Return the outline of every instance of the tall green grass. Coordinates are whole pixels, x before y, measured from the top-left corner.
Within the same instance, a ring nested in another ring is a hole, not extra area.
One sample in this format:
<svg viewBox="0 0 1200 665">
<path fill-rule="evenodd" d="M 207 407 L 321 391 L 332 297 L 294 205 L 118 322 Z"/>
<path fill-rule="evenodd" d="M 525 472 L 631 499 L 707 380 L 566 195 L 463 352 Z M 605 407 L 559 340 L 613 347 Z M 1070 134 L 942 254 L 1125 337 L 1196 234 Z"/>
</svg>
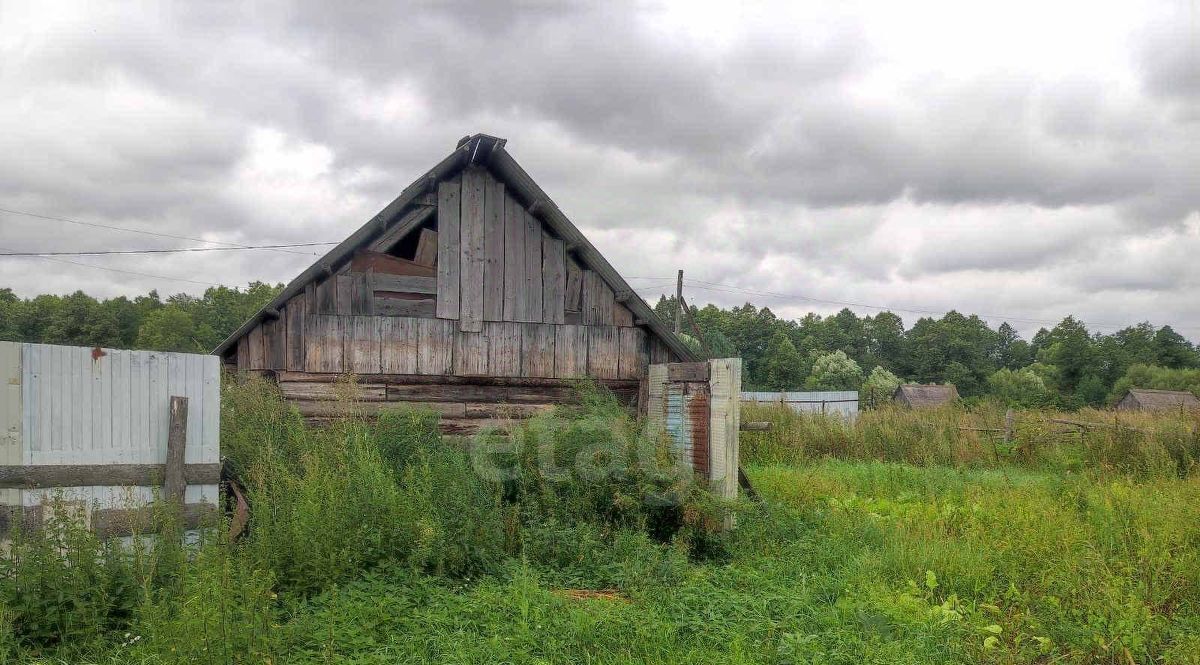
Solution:
<svg viewBox="0 0 1200 665">
<path fill-rule="evenodd" d="M 1005 411 L 995 405 L 983 404 L 970 409 L 957 406 L 918 410 L 889 407 L 861 412 L 853 422 L 819 414 L 801 414 L 779 406 L 743 405 L 743 421 L 771 421 L 772 429 L 762 432 L 746 432 L 741 435 L 741 456 L 745 462 L 798 464 L 825 458 L 890 461 L 925 466 L 937 465 L 979 467 L 1019 466 L 1060 471 L 1108 471 L 1127 474 L 1188 476 L 1200 465 L 1200 414 L 1187 412 L 1133 413 L 1086 409 L 1076 412 L 1016 411 L 1010 441 L 1004 441 Z M 1053 421 L 1066 420 L 1093 426 L 1081 427 Z"/>
</svg>

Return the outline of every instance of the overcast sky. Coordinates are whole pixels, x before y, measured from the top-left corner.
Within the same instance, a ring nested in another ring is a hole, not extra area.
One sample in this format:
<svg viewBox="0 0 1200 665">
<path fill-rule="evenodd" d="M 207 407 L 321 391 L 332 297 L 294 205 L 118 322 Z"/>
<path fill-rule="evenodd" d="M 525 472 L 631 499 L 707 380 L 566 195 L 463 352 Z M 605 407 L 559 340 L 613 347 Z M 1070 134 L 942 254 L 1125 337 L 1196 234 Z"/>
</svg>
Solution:
<svg viewBox="0 0 1200 665">
<path fill-rule="evenodd" d="M 750 300 L 788 317 L 836 311 L 838 300 L 892 308 L 911 326 L 920 311 L 984 313 L 994 326 L 1006 317 L 1026 334 L 1072 313 L 1103 331 L 1148 319 L 1200 337 L 1200 2 L 943 2 L 812 2 L 744 7 L 735 2 L 583 5 L 379 2 L 81 3 L 0 0 L 0 207 L 192 238 L 249 244 L 339 241 L 449 152 L 461 136 L 482 131 L 507 138 L 509 151 L 651 303 L 682 267 L 691 301 L 731 305 Z M 67 259 L 155 277 L 32 259 L 0 258 L 0 283 L 26 296 L 82 290 L 97 296 L 203 290 L 206 285 L 289 280 L 315 259 L 303 250 Z M 201 243 L 0 213 L 0 251 L 56 251 L 196 246 Z"/>
</svg>

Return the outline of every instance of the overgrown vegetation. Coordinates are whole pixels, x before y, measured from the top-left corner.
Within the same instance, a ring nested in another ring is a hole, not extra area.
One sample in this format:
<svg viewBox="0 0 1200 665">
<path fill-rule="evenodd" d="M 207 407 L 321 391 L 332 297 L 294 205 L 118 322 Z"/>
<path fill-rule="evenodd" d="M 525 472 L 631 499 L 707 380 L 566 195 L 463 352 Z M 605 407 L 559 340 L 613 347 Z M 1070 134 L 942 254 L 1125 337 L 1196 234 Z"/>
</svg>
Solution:
<svg viewBox="0 0 1200 665">
<path fill-rule="evenodd" d="M 731 506 L 717 501 L 671 463 L 667 451 L 602 392 L 586 391 L 581 404 L 541 416 L 510 437 L 482 437 L 463 447 L 442 442 L 433 413 L 396 410 L 373 422 L 355 416 L 353 385 L 346 384 L 347 417 L 326 429 L 309 429 L 267 384 L 252 380 L 226 387 L 222 444 L 254 507 L 250 531 L 234 544 L 213 527 L 188 544 L 139 538 L 123 546 L 101 543 L 65 515 L 40 532 L 21 534 L 0 561 L 0 659 L 19 662 L 174 663 L 560 663 L 1050 663 L 1200 663 L 1200 453 L 1195 416 L 1079 412 L 1069 419 L 1108 424 L 1079 434 L 1055 433 L 1061 413 L 1023 412 L 1008 445 L 979 430 L 1003 426 L 1003 408 L 995 406 L 922 412 L 885 409 L 861 414 L 856 424 L 749 407 L 743 418 L 776 421 L 774 431 L 742 435 L 743 462 L 764 502 Z M 739 527 L 730 533 L 717 528 L 732 509 Z"/>
</svg>

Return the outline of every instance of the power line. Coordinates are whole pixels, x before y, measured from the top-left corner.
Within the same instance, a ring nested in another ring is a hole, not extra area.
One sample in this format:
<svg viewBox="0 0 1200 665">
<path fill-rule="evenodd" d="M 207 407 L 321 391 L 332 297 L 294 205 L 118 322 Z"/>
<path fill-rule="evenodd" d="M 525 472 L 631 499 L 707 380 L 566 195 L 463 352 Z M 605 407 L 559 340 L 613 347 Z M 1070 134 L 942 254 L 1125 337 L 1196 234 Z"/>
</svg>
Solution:
<svg viewBox="0 0 1200 665">
<path fill-rule="evenodd" d="M 87 222 L 61 217 L 47 215 L 25 211 L 5 208 L 0 208 L 0 212 L 79 225 L 88 227 L 127 232 L 159 237 L 163 237 L 240 248 L 247 248 L 247 245 L 166 233 L 157 232 L 92 222 Z M 298 252 L 285 249 L 275 249 L 279 252 L 294 254 L 311 254 L 307 252 Z"/>
<path fill-rule="evenodd" d="M 97 269 L 112 272 L 124 274 L 172 281 L 183 282 L 207 286 L 223 286 L 220 284 L 182 278 L 178 278 L 135 271 L 114 268 L 49 257 L 41 256 L 35 256 L 29 258 L 36 258 L 47 261 Z M 7 248 L 0 247 L 0 250 L 9 251 L 13 251 Z"/>
<path fill-rule="evenodd" d="M 322 246 L 336 244 L 336 242 L 316 242 L 312 243 L 302 243 L 267 245 L 220 247 L 202 247 L 126 250 L 65 251 L 43 252 L 10 252 L 0 253 L 0 257 L 39 257 L 64 256 L 133 255 L 196 252 L 260 250 L 286 248 Z"/>
</svg>

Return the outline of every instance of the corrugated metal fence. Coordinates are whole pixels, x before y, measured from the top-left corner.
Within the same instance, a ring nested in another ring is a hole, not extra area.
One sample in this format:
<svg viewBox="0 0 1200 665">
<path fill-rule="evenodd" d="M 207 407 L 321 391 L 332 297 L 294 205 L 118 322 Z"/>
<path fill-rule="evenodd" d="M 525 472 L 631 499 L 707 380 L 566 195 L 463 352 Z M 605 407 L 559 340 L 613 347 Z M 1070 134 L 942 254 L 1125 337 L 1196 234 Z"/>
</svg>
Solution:
<svg viewBox="0 0 1200 665">
<path fill-rule="evenodd" d="M 137 507 L 152 501 L 166 461 L 171 396 L 188 397 L 184 467 L 189 479 L 184 504 L 217 504 L 217 479 L 219 475 L 220 379 L 219 358 L 205 355 L 0 342 L 0 376 L 5 382 L 0 399 L 0 503 L 10 506 L 35 507 L 56 494 L 94 510 Z"/>
<path fill-rule="evenodd" d="M 842 416 L 851 421 L 856 418 L 859 408 L 859 391 L 820 391 L 798 392 L 748 392 L 742 391 L 741 396 L 742 403 L 765 404 L 783 404 L 800 413 L 821 413 Z"/>
</svg>

